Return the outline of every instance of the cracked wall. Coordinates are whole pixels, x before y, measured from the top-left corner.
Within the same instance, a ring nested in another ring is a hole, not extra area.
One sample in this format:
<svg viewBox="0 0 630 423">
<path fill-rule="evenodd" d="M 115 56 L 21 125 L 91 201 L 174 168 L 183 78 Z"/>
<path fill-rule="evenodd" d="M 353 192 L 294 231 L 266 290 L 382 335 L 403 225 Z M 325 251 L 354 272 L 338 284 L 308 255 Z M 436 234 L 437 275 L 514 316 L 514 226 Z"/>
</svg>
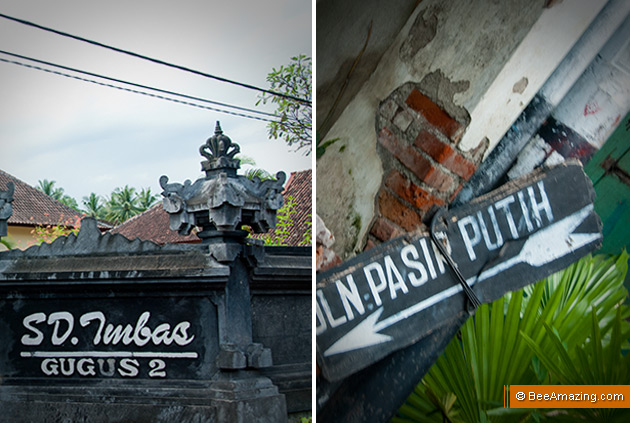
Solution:
<svg viewBox="0 0 630 423">
<path fill-rule="evenodd" d="M 543 1 L 510 0 L 509 7 L 503 2 L 488 0 L 478 2 L 425 0 L 418 5 L 369 78 L 344 109 L 326 134 L 324 140 L 338 139 L 317 162 L 317 211 L 336 238 L 335 250 L 344 260 L 364 249 L 373 223 L 379 194 L 391 168 L 401 161 L 393 155 L 387 159 L 377 150 L 380 127 L 376 120 L 379 105 L 398 89 L 408 83 L 414 84 L 420 96 L 412 97 L 421 104 L 435 104 L 436 114 L 427 116 L 415 110 L 409 125 L 419 126 L 418 120 L 439 119 L 439 109 L 454 122 L 453 132 L 440 139 L 449 147 L 456 145 L 470 119 L 467 111 L 477 104 L 485 91 L 543 10 Z M 411 148 L 454 180 L 452 184 L 437 196 L 446 202 L 458 187 L 461 178 L 407 139 L 403 146 Z M 394 117 L 396 124 L 403 124 L 410 118 L 403 113 Z M 470 161 L 474 155 L 474 147 L 463 157 Z M 318 31 L 318 56 L 321 51 Z M 338 44 L 343 45 L 343 40 L 337 40 Z"/>
</svg>

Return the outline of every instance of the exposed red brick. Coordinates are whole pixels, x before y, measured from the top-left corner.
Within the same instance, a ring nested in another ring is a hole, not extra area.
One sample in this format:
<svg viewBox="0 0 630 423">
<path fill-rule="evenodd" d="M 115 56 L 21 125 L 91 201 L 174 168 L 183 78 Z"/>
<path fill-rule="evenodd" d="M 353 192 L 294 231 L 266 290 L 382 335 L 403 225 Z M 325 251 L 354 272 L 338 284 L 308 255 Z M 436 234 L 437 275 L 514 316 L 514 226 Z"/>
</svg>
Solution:
<svg viewBox="0 0 630 423">
<path fill-rule="evenodd" d="M 439 140 L 435 135 L 424 129 L 419 133 L 414 142 L 416 146 L 425 152 L 435 160 L 440 163 L 448 158 L 455 153 L 454 149 L 449 145 Z"/>
<path fill-rule="evenodd" d="M 434 205 L 440 206 L 446 204 L 443 200 L 433 195 L 415 184 L 399 172 L 394 170 L 386 177 L 385 185 L 388 187 L 403 199 L 411 204 L 423 212 L 427 211 Z"/>
<path fill-rule="evenodd" d="M 379 194 L 378 201 L 379 205 L 379 209 L 382 215 L 407 231 L 411 231 L 417 228 L 422 224 L 420 216 L 412 210 L 410 209 L 394 196 L 382 188 Z"/>
<path fill-rule="evenodd" d="M 368 239 L 364 248 L 363 251 L 367 251 L 375 247 L 377 245 L 370 239 Z"/>
<path fill-rule="evenodd" d="M 441 170 L 437 167 L 431 166 L 429 170 L 426 174 L 423 179 L 424 182 L 442 192 L 447 192 L 453 187 L 454 181 L 452 177 Z"/>
<path fill-rule="evenodd" d="M 438 162 L 446 167 L 454 173 L 463 178 L 468 180 L 476 170 L 476 166 L 470 161 L 465 158 L 460 154 L 450 145 L 439 140 L 436 136 L 425 130 L 421 130 L 413 144 L 417 146 Z"/>
<path fill-rule="evenodd" d="M 477 167 L 470 161 L 465 158 L 461 155 L 456 152 L 454 154 L 444 161 L 440 162 L 442 164 L 454 173 L 463 178 L 467 180 L 473 175 Z"/>
<path fill-rule="evenodd" d="M 418 178 L 423 179 L 430 173 L 433 167 L 429 161 L 412 147 L 403 145 L 391 131 L 387 128 L 383 128 L 379 134 L 379 142 L 406 167 L 415 174 Z"/>
<path fill-rule="evenodd" d="M 463 126 L 430 99 L 414 88 L 406 100 L 406 104 L 421 115 L 424 116 L 428 123 L 435 127 L 452 140 L 460 131 Z"/>
<path fill-rule="evenodd" d="M 378 239 L 382 241 L 386 241 L 403 235 L 403 232 L 386 219 L 379 217 L 372 226 L 370 233 Z"/>
</svg>

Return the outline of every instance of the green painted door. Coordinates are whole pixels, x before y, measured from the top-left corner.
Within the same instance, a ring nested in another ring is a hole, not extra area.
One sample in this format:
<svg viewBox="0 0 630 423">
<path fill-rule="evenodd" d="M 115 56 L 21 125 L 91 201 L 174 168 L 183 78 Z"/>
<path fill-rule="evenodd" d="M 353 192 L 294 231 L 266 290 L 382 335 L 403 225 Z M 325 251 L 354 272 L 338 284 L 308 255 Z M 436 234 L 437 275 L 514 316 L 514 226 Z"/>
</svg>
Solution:
<svg viewBox="0 0 630 423">
<path fill-rule="evenodd" d="M 630 114 L 628 114 L 603 146 L 593 157 L 586 166 L 585 170 L 593 182 L 597 196 L 595 200 L 595 209 L 603 223 L 603 232 L 604 238 L 602 247 L 599 252 L 611 254 L 617 254 L 624 248 L 630 251 Z"/>
</svg>

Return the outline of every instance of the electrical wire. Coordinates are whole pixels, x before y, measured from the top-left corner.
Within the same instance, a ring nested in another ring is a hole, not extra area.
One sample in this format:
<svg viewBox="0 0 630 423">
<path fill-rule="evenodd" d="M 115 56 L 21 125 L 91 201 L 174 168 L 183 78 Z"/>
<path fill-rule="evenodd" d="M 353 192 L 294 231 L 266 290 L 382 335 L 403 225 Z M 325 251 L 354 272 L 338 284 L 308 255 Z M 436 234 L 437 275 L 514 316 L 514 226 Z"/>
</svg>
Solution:
<svg viewBox="0 0 630 423">
<path fill-rule="evenodd" d="M 0 13 L 0 17 L 9 20 L 39 29 L 59 35 L 101 47 L 148 61 L 188 72 L 198 75 L 250 89 L 266 93 L 275 96 L 291 99 L 304 104 L 311 105 L 311 101 L 290 95 L 264 89 L 248 84 L 235 81 L 200 71 L 147 56 L 127 50 L 115 47 L 58 30 L 40 25 L 23 19 L 17 18 L 4 14 Z"/>
<path fill-rule="evenodd" d="M 269 119 L 261 117 L 248 115 L 241 113 L 216 108 L 171 98 L 160 95 L 145 92 L 128 88 L 113 85 L 57 71 L 3 58 L 0 57 L 0 61 L 3 62 L 18 65 L 24 67 L 41 71 L 74 79 L 124 91 L 147 96 L 177 103 L 226 114 L 257 120 L 268 122 L 278 122 L 275 120 Z"/>
<path fill-rule="evenodd" d="M 4 54 L 10 56 L 29 61 L 81 74 L 99 78 L 140 88 L 158 92 L 165 94 L 186 98 L 192 100 L 213 104 L 218 106 L 231 108 L 275 118 L 278 117 L 271 113 L 261 111 L 242 107 L 216 101 L 188 95 L 144 85 L 113 78 L 99 74 L 82 70 L 37 59 L 1 50 L 0 49 L 0 54 Z"/>
</svg>

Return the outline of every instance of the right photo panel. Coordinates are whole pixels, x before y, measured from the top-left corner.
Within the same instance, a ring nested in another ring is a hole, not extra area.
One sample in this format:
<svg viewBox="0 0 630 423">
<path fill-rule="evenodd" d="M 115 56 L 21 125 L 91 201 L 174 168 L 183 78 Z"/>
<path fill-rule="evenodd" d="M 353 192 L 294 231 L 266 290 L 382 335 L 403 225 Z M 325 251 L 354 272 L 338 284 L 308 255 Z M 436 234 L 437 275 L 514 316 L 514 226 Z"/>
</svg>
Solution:
<svg viewBox="0 0 630 423">
<path fill-rule="evenodd" d="M 628 262 L 630 235 L 630 2 L 618 0 L 542 0 L 478 1 L 400 0 L 396 2 L 320 0 L 316 2 L 316 283 L 315 299 L 316 369 L 316 418 L 318 422 L 503 422 L 630 421 L 630 322 Z"/>
</svg>

